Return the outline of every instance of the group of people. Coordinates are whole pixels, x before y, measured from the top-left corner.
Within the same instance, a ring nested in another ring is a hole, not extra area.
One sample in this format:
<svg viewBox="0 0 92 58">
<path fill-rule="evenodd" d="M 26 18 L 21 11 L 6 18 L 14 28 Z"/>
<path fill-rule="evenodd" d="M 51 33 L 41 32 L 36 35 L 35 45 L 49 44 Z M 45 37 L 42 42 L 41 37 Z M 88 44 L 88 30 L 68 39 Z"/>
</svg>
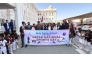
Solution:
<svg viewBox="0 0 92 58">
<path fill-rule="evenodd" d="M 2 23 L 2 26 L 4 26 L 4 31 L 9 33 L 13 33 L 14 27 L 14 23 L 12 19 L 9 23 L 7 19 L 5 23 Z"/>
<path fill-rule="evenodd" d="M 86 50 L 84 51 L 88 51 L 92 53 L 92 32 L 88 30 L 86 31 L 81 30 L 77 31 L 74 42 L 74 44 L 78 44 L 76 45 L 81 49 Z"/>
<path fill-rule="evenodd" d="M 17 49 L 18 49 L 18 37 L 19 37 L 16 32 L 17 31 L 13 31 L 13 33 L 12 34 L 7 32 L 1 33 L 0 36 L 0 54 L 13 54 L 13 51 Z"/>
<path fill-rule="evenodd" d="M 80 49 L 84 49 L 89 50 L 91 51 L 92 47 L 91 49 L 92 39 L 92 33 L 88 31 L 85 32 L 81 30 L 78 30 L 77 25 L 75 24 L 70 20 L 68 20 L 68 22 L 65 20 L 64 19 L 62 24 L 58 23 L 57 24 L 53 23 L 40 23 L 40 21 L 36 22 L 38 23 L 36 24 L 31 25 L 29 21 L 27 24 L 24 22 L 22 22 L 22 26 L 20 26 L 20 30 L 21 42 L 21 48 L 26 47 L 27 47 L 27 45 L 24 41 L 24 30 L 62 30 L 69 29 L 70 30 L 69 33 L 69 44 L 65 44 L 68 46 L 72 47 L 72 43 L 76 44 L 77 41 L 78 44 L 76 45 L 78 45 Z M 12 20 L 11 19 L 11 23 L 10 21 L 9 23 L 7 19 L 6 21 L 3 25 L 5 29 L 5 32 L 0 34 L 0 54 L 13 54 L 13 50 L 16 50 L 18 47 L 18 40 L 19 36 L 17 34 L 15 30 L 14 32 L 14 24 Z"/>
<path fill-rule="evenodd" d="M 67 20 L 64 20 L 62 26 L 60 23 L 54 24 L 56 23 L 40 23 L 40 21 L 37 22 L 37 25 L 34 24 L 32 25 L 31 26 L 29 21 L 27 24 L 24 22 L 22 22 L 22 26 L 20 28 L 21 40 L 22 44 L 21 48 L 25 47 L 23 46 L 27 47 L 27 44 L 24 43 L 24 30 L 59 30 L 70 29 L 70 36 L 68 36 L 72 39 L 75 35 L 75 30 L 77 29 L 71 21 L 69 21 L 69 23 L 65 21 Z M 66 46 L 71 46 L 70 42 L 69 45 Z"/>
<path fill-rule="evenodd" d="M 18 38 L 19 40 L 18 36 L 19 37 L 16 32 L 16 30 L 14 30 L 14 23 L 12 19 L 9 23 L 8 20 L 6 20 L 6 22 L 1 25 L 4 27 L 4 32 L 0 33 L 0 54 L 13 54 L 13 50 L 14 52 L 17 48 L 18 50 Z"/>
</svg>

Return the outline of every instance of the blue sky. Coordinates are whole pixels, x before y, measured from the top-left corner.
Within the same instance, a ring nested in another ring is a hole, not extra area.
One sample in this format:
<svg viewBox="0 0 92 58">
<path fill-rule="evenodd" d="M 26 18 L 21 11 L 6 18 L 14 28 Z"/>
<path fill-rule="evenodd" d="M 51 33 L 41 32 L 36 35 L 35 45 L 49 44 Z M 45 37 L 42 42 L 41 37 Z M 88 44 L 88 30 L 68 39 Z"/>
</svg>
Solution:
<svg viewBox="0 0 92 58">
<path fill-rule="evenodd" d="M 61 20 L 67 18 L 79 15 L 87 13 L 92 12 L 92 3 L 35 3 L 36 7 L 39 9 L 44 9 L 48 8 L 49 5 L 52 5 L 52 7 L 57 9 L 57 20 Z"/>
</svg>

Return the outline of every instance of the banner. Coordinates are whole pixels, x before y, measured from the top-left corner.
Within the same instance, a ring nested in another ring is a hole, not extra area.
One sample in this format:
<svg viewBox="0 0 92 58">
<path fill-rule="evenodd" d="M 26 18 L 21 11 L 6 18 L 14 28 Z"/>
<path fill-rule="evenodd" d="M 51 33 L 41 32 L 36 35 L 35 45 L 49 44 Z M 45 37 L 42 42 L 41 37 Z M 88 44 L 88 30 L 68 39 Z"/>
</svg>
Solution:
<svg viewBox="0 0 92 58">
<path fill-rule="evenodd" d="M 68 44 L 69 42 L 69 30 L 24 30 L 24 35 L 25 33 L 24 39 L 24 43 L 28 45 L 57 45 Z"/>
</svg>

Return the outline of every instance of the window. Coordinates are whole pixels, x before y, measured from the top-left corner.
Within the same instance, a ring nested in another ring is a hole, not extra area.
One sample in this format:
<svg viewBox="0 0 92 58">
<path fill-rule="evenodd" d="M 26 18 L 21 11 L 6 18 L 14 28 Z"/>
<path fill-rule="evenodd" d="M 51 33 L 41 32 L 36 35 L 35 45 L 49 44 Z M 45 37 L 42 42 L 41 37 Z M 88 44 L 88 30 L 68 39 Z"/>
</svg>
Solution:
<svg viewBox="0 0 92 58">
<path fill-rule="evenodd" d="M 24 9 L 24 13 L 25 15 L 25 11 Z"/>
<path fill-rule="evenodd" d="M 53 13 L 52 14 L 53 16 Z"/>
<path fill-rule="evenodd" d="M 48 19 L 47 17 L 46 20 Z"/>
</svg>

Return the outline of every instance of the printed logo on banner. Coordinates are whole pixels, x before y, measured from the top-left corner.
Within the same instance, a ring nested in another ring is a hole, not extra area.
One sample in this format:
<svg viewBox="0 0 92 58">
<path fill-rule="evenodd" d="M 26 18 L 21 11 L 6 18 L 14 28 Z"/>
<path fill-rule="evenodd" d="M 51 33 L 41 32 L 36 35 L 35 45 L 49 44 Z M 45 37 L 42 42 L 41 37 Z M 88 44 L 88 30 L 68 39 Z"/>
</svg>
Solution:
<svg viewBox="0 0 92 58">
<path fill-rule="evenodd" d="M 67 34 L 64 32 L 63 35 L 64 36 Z"/>
</svg>

